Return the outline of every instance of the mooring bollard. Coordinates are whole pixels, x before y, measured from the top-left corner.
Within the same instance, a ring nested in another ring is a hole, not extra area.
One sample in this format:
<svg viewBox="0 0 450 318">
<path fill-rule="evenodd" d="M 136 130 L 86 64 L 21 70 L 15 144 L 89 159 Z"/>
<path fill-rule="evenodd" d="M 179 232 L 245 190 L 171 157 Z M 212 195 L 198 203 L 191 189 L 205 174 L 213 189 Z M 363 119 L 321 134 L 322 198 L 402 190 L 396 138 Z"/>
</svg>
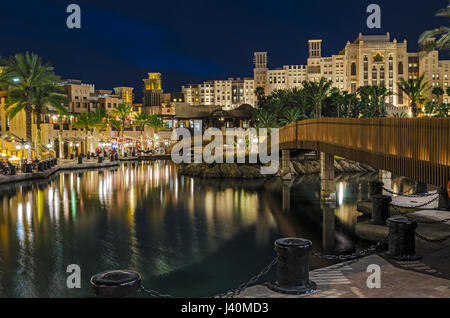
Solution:
<svg viewBox="0 0 450 318">
<path fill-rule="evenodd" d="M 439 202 L 438 209 L 442 211 L 450 211 L 450 199 L 448 195 L 448 191 L 447 190 L 442 188 L 438 188 L 439 198 Z"/>
<path fill-rule="evenodd" d="M 102 163 L 103 162 L 103 158 L 100 156 L 98 156 L 98 163 Z"/>
<path fill-rule="evenodd" d="M 78 164 L 82 164 L 83 162 L 83 158 L 81 154 L 78 158 Z"/>
<path fill-rule="evenodd" d="M 283 238 L 275 241 L 275 250 L 278 254 L 277 273 L 277 277 L 276 281 L 269 284 L 268 287 L 272 290 L 280 293 L 289 294 L 308 294 L 314 292 L 317 288 L 316 284 L 309 280 L 309 256 L 312 246 L 311 241 L 300 238 Z"/>
<path fill-rule="evenodd" d="M 71 154 L 70 159 L 73 160 L 74 158 L 74 154 Z"/>
<path fill-rule="evenodd" d="M 389 237 L 388 241 L 389 245 L 388 251 L 386 255 L 389 258 L 397 260 L 412 261 L 417 260 L 422 258 L 415 253 L 415 230 L 417 227 L 417 222 L 409 219 L 405 217 L 397 217 L 393 218 L 390 218 L 386 221 L 389 228 Z"/>
<path fill-rule="evenodd" d="M 417 185 L 416 190 L 416 194 L 427 194 L 428 192 L 428 184 L 420 182 Z"/>
<path fill-rule="evenodd" d="M 379 181 L 375 181 L 377 180 L 370 182 L 370 196 L 372 197 L 376 195 L 380 195 L 383 194 L 383 189 L 384 183 Z"/>
<path fill-rule="evenodd" d="M 38 164 L 38 171 L 40 172 L 44 171 L 44 167 L 42 162 L 38 162 L 37 166 Z"/>
<path fill-rule="evenodd" d="M 390 196 L 380 195 L 374 195 L 372 198 L 372 224 L 377 225 L 385 225 L 387 220 L 389 216 L 389 205 L 392 201 L 392 198 Z"/>
<path fill-rule="evenodd" d="M 91 159 L 91 155 L 88 151 L 87 155 L 87 159 L 90 160 Z"/>
<path fill-rule="evenodd" d="M 133 271 L 127 270 L 114 270 L 110 271 L 106 271 L 95 275 L 91 278 L 90 282 L 96 296 L 100 298 L 126 298 L 135 297 L 141 286 L 141 277 L 139 273 Z"/>
</svg>

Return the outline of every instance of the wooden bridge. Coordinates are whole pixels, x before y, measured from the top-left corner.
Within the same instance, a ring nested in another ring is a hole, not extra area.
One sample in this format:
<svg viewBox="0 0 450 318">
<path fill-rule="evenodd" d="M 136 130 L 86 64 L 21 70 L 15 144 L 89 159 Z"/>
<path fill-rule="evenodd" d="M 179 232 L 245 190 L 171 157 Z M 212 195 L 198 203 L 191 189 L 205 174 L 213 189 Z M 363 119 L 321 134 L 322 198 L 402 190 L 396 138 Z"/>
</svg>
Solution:
<svg viewBox="0 0 450 318">
<path fill-rule="evenodd" d="M 295 149 L 304 149 L 315 150 L 329 154 L 335 155 L 370 165 L 375 168 L 384 170 L 422 182 L 445 188 L 450 177 L 450 119 L 444 118 L 391 118 L 369 119 L 353 119 L 322 118 L 300 121 L 280 128 L 280 149 L 284 150 Z"/>
</svg>

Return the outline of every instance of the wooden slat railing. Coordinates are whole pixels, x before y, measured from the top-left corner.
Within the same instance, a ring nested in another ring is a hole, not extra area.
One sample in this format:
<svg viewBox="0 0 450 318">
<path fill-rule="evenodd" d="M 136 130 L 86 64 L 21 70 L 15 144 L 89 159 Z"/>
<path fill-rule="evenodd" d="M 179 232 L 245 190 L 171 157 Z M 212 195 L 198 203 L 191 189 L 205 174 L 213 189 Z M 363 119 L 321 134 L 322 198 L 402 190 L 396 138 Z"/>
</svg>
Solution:
<svg viewBox="0 0 450 318">
<path fill-rule="evenodd" d="M 376 168 L 390 171 L 396 174 L 445 188 L 450 177 L 450 119 L 444 118 L 418 118 L 345 119 L 329 118 L 321 118 L 302 121 L 285 126 L 280 129 L 280 149 L 310 149 L 336 155 L 370 165 Z"/>
</svg>

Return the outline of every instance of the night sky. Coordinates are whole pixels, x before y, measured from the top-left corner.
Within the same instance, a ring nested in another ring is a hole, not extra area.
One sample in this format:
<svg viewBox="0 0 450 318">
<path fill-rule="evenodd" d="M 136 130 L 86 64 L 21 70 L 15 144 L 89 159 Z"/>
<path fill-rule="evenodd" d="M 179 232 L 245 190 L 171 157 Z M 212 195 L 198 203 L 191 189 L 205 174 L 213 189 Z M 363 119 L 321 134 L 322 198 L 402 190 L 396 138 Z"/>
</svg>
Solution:
<svg viewBox="0 0 450 318">
<path fill-rule="evenodd" d="M 447 24 L 446 19 L 433 17 L 437 10 L 446 7 L 448 0 L 388 0 L 354 0 L 290 1 L 240 0 L 226 1 L 120 0 L 97 1 L 73 0 L 69 1 L 57 0 L 9 1 L 1 0 L 0 37 L 0 56 L 6 57 L 19 52 L 32 51 L 42 56 L 44 60 L 52 63 L 61 77 L 80 79 L 102 89 L 111 89 L 117 86 L 133 86 L 137 97 L 135 102 L 140 102 L 143 79 L 147 72 L 161 72 L 163 76 L 163 87 L 165 91 L 180 91 L 183 84 L 200 82 L 211 79 L 252 76 L 252 55 L 255 50 L 269 51 L 269 64 L 272 69 L 286 64 L 306 64 L 308 39 L 323 39 L 322 54 L 326 56 L 339 53 L 348 40 L 353 41 L 360 31 L 364 34 L 380 34 L 388 32 L 399 41 L 407 38 L 409 51 L 417 51 L 417 40 L 422 31 Z M 371 3 L 378 3 L 382 9 L 382 29 L 371 30 L 366 27 L 366 6 Z M 82 12 L 82 28 L 70 30 L 66 26 L 66 6 L 71 3 L 80 4 Z"/>
</svg>

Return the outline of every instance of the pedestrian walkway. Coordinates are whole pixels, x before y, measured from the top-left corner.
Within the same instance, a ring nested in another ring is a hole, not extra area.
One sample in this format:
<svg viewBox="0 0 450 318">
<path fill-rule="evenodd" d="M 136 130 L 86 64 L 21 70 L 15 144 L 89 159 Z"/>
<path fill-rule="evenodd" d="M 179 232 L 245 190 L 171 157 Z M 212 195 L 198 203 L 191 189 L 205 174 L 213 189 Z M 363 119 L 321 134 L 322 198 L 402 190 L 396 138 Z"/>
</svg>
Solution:
<svg viewBox="0 0 450 318">
<path fill-rule="evenodd" d="M 410 270 L 399 268 L 390 263 L 383 258 L 377 255 L 371 255 L 355 261 L 351 261 L 316 270 L 310 271 L 310 279 L 317 282 L 317 289 L 316 293 L 305 296 L 280 294 L 272 291 L 264 284 L 251 287 L 241 293 L 238 297 L 247 298 L 450 298 L 450 280 Z M 380 288 L 368 288 L 367 281 L 372 272 L 367 272 L 368 266 L 374 264 L 380 266 Z M 427 266 L 427 270 L 432 269 Z"/>
</svg>

